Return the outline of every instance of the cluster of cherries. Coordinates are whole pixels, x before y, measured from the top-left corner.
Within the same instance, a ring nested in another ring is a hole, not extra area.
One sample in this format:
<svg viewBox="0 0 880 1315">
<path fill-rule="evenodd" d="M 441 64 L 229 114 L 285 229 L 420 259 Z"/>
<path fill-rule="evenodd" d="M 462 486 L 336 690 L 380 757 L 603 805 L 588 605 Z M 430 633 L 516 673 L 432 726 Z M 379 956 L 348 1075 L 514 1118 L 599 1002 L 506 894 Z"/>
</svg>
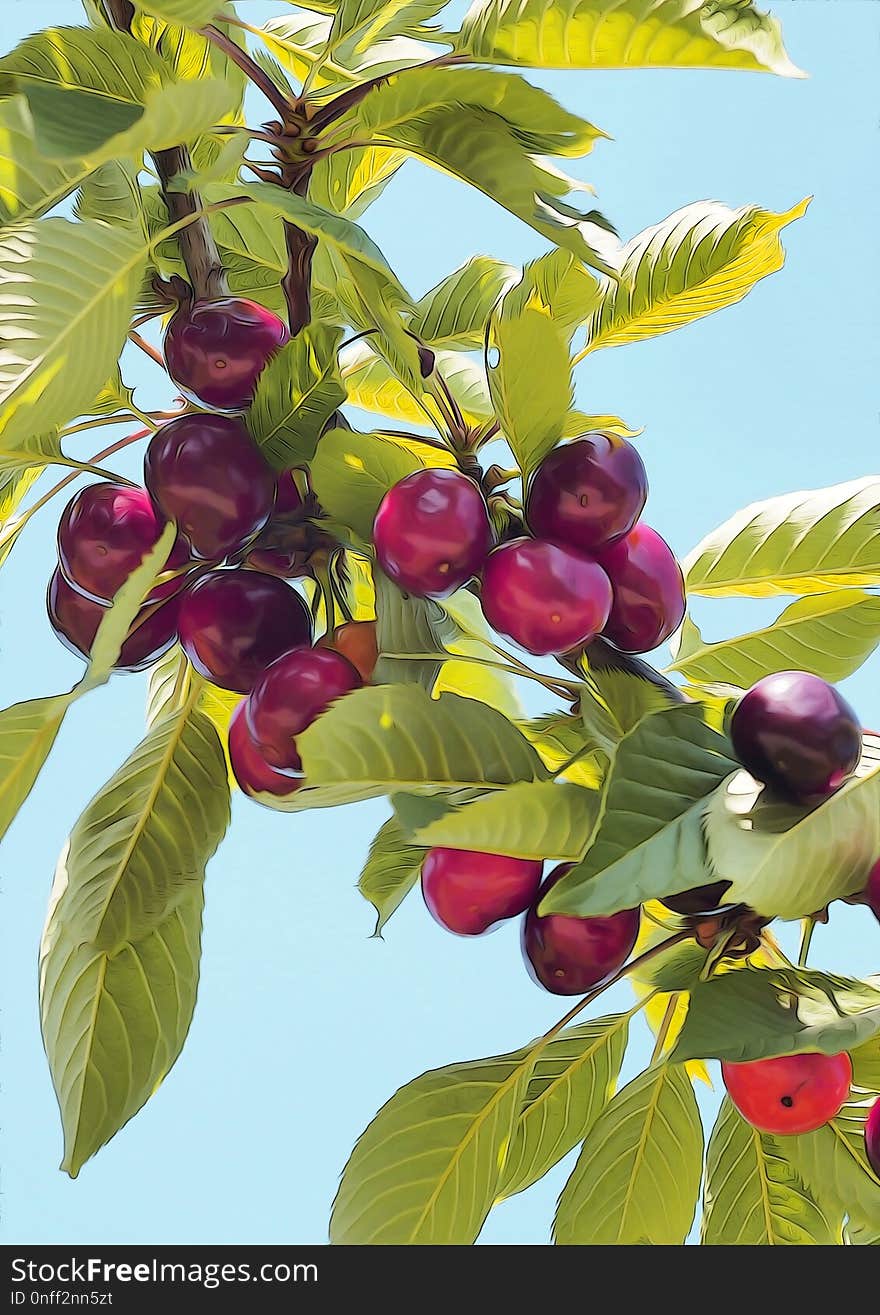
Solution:
<svg viewBox="0 0 880 1315">
<path fill-rule="evenodd" d="M 668 544 L 640 519 L 648 496 L 646 469 L 636 449 L 623 439 L 597 431 L 553 449 L 533 474 L 526 489 L 525 520 L 529 531 L 494 547 L 489 508 L 477 483 L 462 471 L 445 469 L 419 470 L 400 481 L 384 497 L 373 525 L 377 559 L 387 575 L 409 594 L 440 599 L 479 575 L 482 608 L 490 626 L 535 655 L 563 654 L 582 647 L 601 634 L 626 653 L 644 653 L 658 646 L 679 627 L 686 607 L 682 572 Z"/>
</svg>

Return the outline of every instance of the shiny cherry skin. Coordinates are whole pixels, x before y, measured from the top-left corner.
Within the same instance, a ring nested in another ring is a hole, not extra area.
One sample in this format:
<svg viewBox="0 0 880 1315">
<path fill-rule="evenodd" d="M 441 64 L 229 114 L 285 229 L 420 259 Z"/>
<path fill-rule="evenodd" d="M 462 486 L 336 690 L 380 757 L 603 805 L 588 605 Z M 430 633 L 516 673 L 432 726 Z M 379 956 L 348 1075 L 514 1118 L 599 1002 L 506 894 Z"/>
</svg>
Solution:
<svg viewBox="0 0 880 1315">
<path fill-rule="evenodd" d="M 716 911 L 724 904 L 724 896 L 732 884 L 728 881 L 723 880 L 711 883 L 676 894 L 662 896 L 662 902 L 666 907 L 682 916 L 693 916 Z"/>
<path fill-rule="evenodd" d="M 373 535 L 378 561 L 386 575 L 403 590 L 416 596 L 438 598 L 446 597 L 478 573 L 491 547 L 492 534 L 486 502 L 476 483 L 460 471 L 451 469 L 427 469 L 414 472 L 397 483 L 384 496 L 375 517 Z"/>
<path fill-rule="evenodd" d="M 83 488 L 71 499 L 62 515 L 58 530 L 58 550 L 61 569 L 68 583 L 95 602 L 109 603 L 132 572 L 155 545 L 163 531 L 164 523 L 146 489 L 109 482 L 102 482 Z M 189 557 L 187 545 L 179 538 L 167 559 L 166 570 L 184 566 Z M 148 597 L 154 601 L 180 590 L 180 579 L 175 579 L 155 587 Z"/>
<path fill-rule="evenodd" d="M 274 767 L 281 769 L 299 768 L 301 764 L 294 739 L 336 700 L 361 685 L 360 676 L 352 664 L 342 655 L 327 648 L 297 648 L 278 657 L 256 681 L 248 701 L 247 719 L 251 736 L 266 761 Z"/>
<path fill-rule="evenodd" d="M 225 689 L 247 694 L 264 670 L 280 655 L 294 648 L 308 645 L 311 640 L 311 622 L 306 604 L 296 591 L 280 579 L 249 570 L 217 570 L 209 573 L 182 595 L 179 622 L 180 642 L 192 665 L 206 678 Z"/>
<path fill-rule="evenodd" d="M 364 683 L 369 683 L 372 678 L 378 658 L 377 634 L 375 621 L 353 621 L 347 622 L 336 628 L 332 635 L 325 635 L 319 642 L 320 646 L 330 648 L 343 655 L 355 667 Z"/>
<path fill-rule="evenodd" d="M 645 506 L 648 490 L 647 474 L 639 452 L 623 438 L 597 432 L 588 434 L 554 449 L 541 463 L 530 480 L 526 504 L 526 519 L 533 535 L 589 553 L 621 537 L 633 529 Z"/>
<path fill-rule="evenodd" d="M 867 1158 L 876 1177 L 880 1180 L 880 1097 L 874 1101 L 869 1112 L 865 1127 L 865 1145 Z"/>
<path fill-rule="evenodd" d="M 47 596 L 47 611 L 54 633 L 68 649 L 87 660 L 100 623 L 108 608 L 88 598 L 70 586 L 57 567 L 50 581 Z M 162 605 L 139 622 L 137 618 L 122 647 L 116 666 L 118 670 L 139 671 L 153 664 L 177 639 L 179 595 Z"/>
<path fill-rule="evenodd" d="M 730 720 L 730 735 L 736 755 L 752 776 L 785 797 L 802 804 L 817 804 L 838 790 L 858 764 L 862 746 L 861 725 L 853 709 L 834 687 L 815 675 L 801 671 L 787 671 L 770 675 L 757 682 L 739 701 Z"/>
<path fill-rule="evenodd" d="M 638 908 L 621 911 L 610 916 L 582 918 L 560 914 L 538 915 L 537 907 L 549 889 L 571 869 L 572 864 L 562 864 L 552 871 L 544 882 L 534 903 L 523 922 L 522 947 L 527 968 L 534 981 L 552 993 L 562 995 L 581 994 L 596 986 L 623 966 L 634 946 L 638 932 L 640 915 Z"/>
<path fill-rule="evenodd" d="M 236 780 L 243 793 L 251 796 L 261 793 L 268 793 L 279 797 L 291 794 L 303 784 L 302 776 L 276 770 L 265 760 L 254 742 L 247 725 L 246 700 L 242 700 L 235 709 L 230 720 L 228 734 L 229 760 Z"/>
<path fill-rule="evenodd" d="M 607 573 L 612 585 L 614 599 L 604 634 L 623 652 L 635 654 L 649 652 L 670 637 L 680 625 L 685 613 L 686 603 L 684 579 L 678 562 L 668 544 L 650 527 L 641 523 L 617 542 L 597 552 L 597 559 Z"/>
<path fill-rule="evenodd" d="M 852 1065 L 848 1054 L 802 1053 L 742 1063 L 723 1062 L 721 1066 L 723 1080 L 731 1100 L 745 1120 L 760 1131 L 784 1135 L 796 1135 L 814 1131 L 835 1117 L 848 1097 L 852 1079 Z"/>
<path fill-rule="evenodd" d="M 493 628 L 535 655 L 560 654 L 586 644 L 604 629 L 612 604 L 612 591 L 608 577 L 598 564 L 580 552 L 543 540 L 520 538 L 499 546 L 489 556 L 483 571 L 481 601 L 484 615 Z"/>
<path fill-rule="evenodd" d="M 878 921 L 880 921 L 880 859 L 870 871 L 864 894 L 865 901 L 874 914 Z"/>
<path fill-rule="evenodd" d="M 297 515 L 303 513 L 303 501 L 291 471 L 284 471 L 278 478 L 276 497 L 271 516 L 246 556 L 246 564 L 254 569 L 283 578 L 293 578 L 302 575 L 308 554 L 299 549 L 292 549 L 282 546 L 286 528 Z"/>
<path fill-rule="evenodd" d="M 198 557 L 208 560 L 220 560 L 244 547 L 266 523 L 273 508 L 276 488 L 274 475 L 239 419 L 217 415 L 196 414 L 182 417 L 160 427 L 150 441 L 145 458 L 145 485 L 164 518 L 174 520 Z"/>
<path fill-rule="evenodd" d="M 478 936 L 494 929 L 503 921 L 525 911 L 536 898 L 544 865 L 540 862 L 487 853 L 434 847 L 426 854 L 421 873 L 421 887 L 425 902 L 434 919 L 447 930 L 462 936 Z"/>
<path fill-rule="evenodd" d="M 222 411 L 240 411 L 252 403 L 257 380 L 270 359 L 289 339 L 287 327 L 274 313 L 246 298 L 228 297 L 181 307 L 172 317 L 164 341 L 164 354 L 170 377 L 186 395 L 210 408 Z"/>
</svg>

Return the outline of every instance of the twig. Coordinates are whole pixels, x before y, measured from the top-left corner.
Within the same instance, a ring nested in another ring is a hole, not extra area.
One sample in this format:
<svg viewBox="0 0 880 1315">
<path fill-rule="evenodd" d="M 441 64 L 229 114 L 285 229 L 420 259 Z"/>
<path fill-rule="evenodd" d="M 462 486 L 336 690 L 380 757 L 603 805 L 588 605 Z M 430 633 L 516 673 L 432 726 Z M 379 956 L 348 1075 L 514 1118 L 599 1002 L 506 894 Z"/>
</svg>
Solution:
<svg viewBox="0 0 880 1315">
<path fill-rule="evenodd" d="M 247 53 L 214 25 L 210 24 L 201 29 L 202 35 L 219 49 L 233 62 L 237 65 L 254 86 L 256 86 L 286 122 L 292 108 L 284 94 Z"/>
<path fill-rule="evenodd" d="M 129 340 L 137 346 L 158 365 L 164 369 L 165 365 L 164 359 L 160 352 L 156 349 L 134 329 L 130 329 L 128 335 Z"/>
</svg>

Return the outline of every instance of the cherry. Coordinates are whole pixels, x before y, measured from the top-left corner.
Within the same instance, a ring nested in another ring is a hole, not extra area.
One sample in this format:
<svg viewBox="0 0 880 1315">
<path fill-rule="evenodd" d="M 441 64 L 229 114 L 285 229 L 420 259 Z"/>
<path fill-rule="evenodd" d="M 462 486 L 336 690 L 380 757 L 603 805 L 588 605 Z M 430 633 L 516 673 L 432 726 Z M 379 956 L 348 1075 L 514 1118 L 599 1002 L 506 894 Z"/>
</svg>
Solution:
<svg viewBox="0 0 880 1315">
<path fill-rule="evenodd" d="M 724 896 L 732 883 L 722 880 L 717 882 L 711 883 L 676 894 L 662 896 L 662 903 L 671 910 L 683 916 L 695 916 L 716 911 L 723 903 Z"/>
<path fill-rule="evenodd" d="M 285 531 L 295 515 L 303 512 L 303 501 L 291 471 L 285 471 L 278 478 L 276 497 L 272 514 L 246 556 L 246 564 L 254 569 L 283 578 L 293 578 L 302 574 L 306 562 L 307 554 L 299 548 L 292 549 L 280 546 L 284 538 Z"/>
<path fill-rule="evenodd" d="M 880 922 L 880 859 L 873 867 L 869 875 L 864 894 L 865 901 L 876 917 Z"/>
<path fill-rule="evenodd" d="M 210 560 L 219 560 L 243 547 L 266 524 L 275 498 L 275 476 L 239 420 L 229 417 L 202 414 L 184 416 L 162 426 L 151 439 L 145 458 L 145 483 L 154 501 L 167 519 L 175 520 L 197 556 Z"/>
<path fill-rule="evenodd" d="M 554 994 L 566 995 L 580 994 L 594 987 L 623 966 L 635 943 L 639 926 L 639 908 L 624 910 L 612 915 L 584 918 L 560 914 L 538 915 L 537 906 L 548 890 L 572 868 L 573 864 L 560 864 L 545 880 L 532 907 L 523 922 L 522 945 L 527 968 L 535 982 Z"/>
<path fill-rule="evenodd" d="M 330 635 L 325 635 L 319 642 L 319 646 L 330 648 L 343 655 L 358 671 L 364 683 L 370 683 L 378 658 L 376 621 L 350 621 L 340 626 Z"/>
<path fill-rule="evenodd" d="M 248 725 L 252 738 L 267 762 L 280 769 L 299 768 L 300 760 L 295 747 L 295 737 L 303 731 L 338 698 L 361 685 L 360 676 L 352 664 L 342 655 L 327 648 L 298 648 L 277 658 L 256 681 L 248 701 Z"/>
<path fill-rule="evenodd" d="M 655 648 L 674 633 L 684 617 L 686 602 L 684 581 L 680 567 L 672 551 L 659 534 L 641 522 L 625 536 L 597 553 L 597 559 L 610 577 L 614 599 L 604 634 L 621 650 L 628 653 L 645 653 Z"/>
<path fill-rule="evenodd" d="M 414 472 L 397 483 L 384 496 L 375 517 L 373 535 L 378 561 L 384 571 L 401 589 L 418 596 L 441 598 L 450 594 L 478 573 L 491 547 L 492 533 L 486 503 L 476 483 L 460 471 L 449 469 L 427 469 Z"/>
<path fill-rule="evenodd" d="M 534 536 L 588 552 L 619 538 L 633 529 L 645 506 L 648 490 L 647 475 L 640 455 L 632 445 L 622 438 L 597 432 L 588 434 L 555 449 L 543 460 L 530 481 L 526 503 L 526 518 Z"/>
<path fill-rule="evenodd" d="M 840 788 L 858 763 L 862 748 L 861 726 L 853 709 L 831 685 L 815 675 L 800 671 L 785 671 L 760 679 L 739 701 L 730 720 L 730 734 L 736 755 L 753 777 L 795 801 L 804 804 L 819 803 Z"/>
<path fill-rule="evenodd" d="M 867 1118 L 865 1128 L 865 1144 L 867 1158 L 876 1177 L 880 1180 L 880 1097 L 872 1105 Z"/>
<path fill-rule="evenodd" d="M 102 481 L 80 490 L 67 505 L 59 523 L 58 548 L 61 569 L 68 583 L 95 602 L 110 603 L 123 583 L 158 541 L 164 526 L 146 489 Z M 166 569 L 177 569 L 190 558 L 186 544 L 179 538 L 169 554 Z M 148 598 L 155 601 L 180 589 L 180 579 L 173 579 L 154 588 Z"/>
<path fill-rule="evenodd" d="M 229 722 L 228 743 L 230 764 L 236 780 L 244 793 L 250 795 L 266 792 L 278 796 L 287 795 L 298 789 L 304 778 L 275 770 L 263 757 L 248 730 L 246 715 L 246 700 L 242 700 L 235 709 Z"/>
<path fill-rule="evenodd" d="M 100 623 L 108 608 L 77 591 L 65 579 L 59 567 L 51 577 L 47 597 L 47 610 L 53 630 L 66 647 L 87 660 Z M 123 645 L 116 665 L 117 669 L 135 671 L 148 667 L 170 648 L 177 636 L 179 601 L 178 595 L 136 621 Z"/>
<path fill-rule="evenodd" d="M 274 353 L 287 342 L 289 335 L 286 325 L 272 312 L 248 299 L 227 297 L 180 307 L 172 318 L 164 339 L 165 359 L 171 378 L 186 395 L 214 409 L 232 411 L 244 409 L 252 402 L 257 379 Z"/>
<path fill-rule="evenodd" d="M 282 580 L 253 571 L 216 570 L 209 573 L 183 594 L 180 605 L 179 626 L 181 644 L 193 666 L 205 677 L 223 688 L 246 693 L 269 664 L 292 648 L 308 645 L 311 640 L 311 624 L 308 610 L 301 596 Z"/>
<path fill-rule="evenodd" d="M 744 1119 L 760 1131 L 776 1134 L 795 1135 L 814 1131 L 835 1117 L 848 1097 L 852 1078 L 852 1065 L 848 1054 L 802 1053 L 742 1063 L 723 1062 L 721 1066 L 723 1079 L 730 1098 Z"/>
<path fill-rule="evenodd" d="M 501 545 L 490 554 L 484 567 L 481 600 L 484 614 L 492 627 L 535 655 L 563 653 L 587 643 L 603 630 L 612 604 L 612 591 L 607 575 L 596 562 L 574 550 L 542 540 L 520 538 Z"/>
<path fill-rule="evenodd" d="M 477 936 L 496 928 L 502 921 L 525 911 L 536 898 L 544 865 L 540 862 L 486 853 L 435 847 L 428 851 L 422 867 L 421 886 L 425 902 L 432 915 L 441 926 L 458 935 Z"/>
</svg>

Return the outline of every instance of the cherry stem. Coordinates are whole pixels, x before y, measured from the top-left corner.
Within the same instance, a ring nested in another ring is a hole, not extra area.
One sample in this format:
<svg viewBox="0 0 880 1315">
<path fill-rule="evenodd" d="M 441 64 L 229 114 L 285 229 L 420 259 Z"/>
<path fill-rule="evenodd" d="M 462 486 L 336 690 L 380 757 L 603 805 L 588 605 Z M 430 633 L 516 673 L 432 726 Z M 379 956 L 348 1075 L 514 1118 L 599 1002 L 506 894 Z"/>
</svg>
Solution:
<svg viewBox="0 0 880 1315">
<path fill-rule="evenodd" d="M 649 1067 L 655 1064 L 661 1057 L 675 1014 L 680 997 L 680 992 L 673 992 L 670 996 L 662 1021 L 658 1030 L 654 1047 L 649 1063 Z"/>
<path fill-rule="evenodd" d="M 797 962 L 797 967 L 804 968 L 807 966 L 809 951 L 817 920 L 811 916 L 803 919 L 801 939 Z"/>
<path fill-rule="evenodd" d="M 165 362 L 163 357 L 159 351 L 155 348 L 132 327 L 127 335 L 130 341 L 141 349 L 147 356 L 164 370 L 165 368 Z"/>
<path fill-rule="evenodd" d="M 241 48 L 213 24 L 209 24 L 201 30 L 201 34 L 225 54 L 263 94 L 284 120 L 288 120 L 292 107 L 282 92 L 246 51 Z"/>
</svg>

